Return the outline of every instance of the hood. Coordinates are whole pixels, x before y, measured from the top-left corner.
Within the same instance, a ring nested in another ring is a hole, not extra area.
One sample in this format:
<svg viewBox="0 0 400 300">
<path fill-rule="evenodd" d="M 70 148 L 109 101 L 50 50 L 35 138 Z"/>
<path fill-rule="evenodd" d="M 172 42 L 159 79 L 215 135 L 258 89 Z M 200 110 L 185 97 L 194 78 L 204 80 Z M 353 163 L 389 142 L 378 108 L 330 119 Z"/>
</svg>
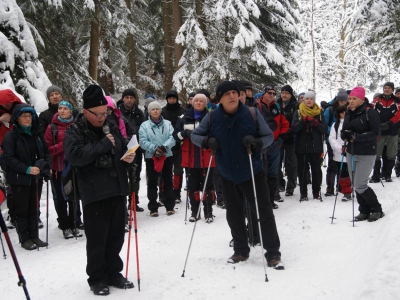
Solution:
<svg viewBox="0 0 400 300">
<path fill-rule="evenodd" d="M 17 104 L 14 108 L 11 120 L 11 123 L 15 125 L 16 123 L 17 118 L 21 115 L 22 112 L 31 112 L 32 114 L 32 125 L 34 126 L 38 121 L 38 117 L 36 112 L 34 108 L 29 105 L 25 103 L 20 103 L 22 104 Z"/>
<path fill-rule="evenodd" d="M 22 102 L 19 97 L 16 96 L 12 90 L 8 89 L 3 89 L 5 90 L 0 90 L 0 105 L 2 105 L 14 103 L 20 104 Z"/>
</svg>

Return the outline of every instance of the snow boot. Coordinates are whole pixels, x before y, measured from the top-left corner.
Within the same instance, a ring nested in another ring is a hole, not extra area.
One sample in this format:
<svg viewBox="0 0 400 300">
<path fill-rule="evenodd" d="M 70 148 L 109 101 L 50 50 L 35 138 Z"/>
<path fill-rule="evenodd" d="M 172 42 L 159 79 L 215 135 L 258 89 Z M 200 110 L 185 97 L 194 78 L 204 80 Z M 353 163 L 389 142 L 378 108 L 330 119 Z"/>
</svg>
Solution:
<svg viewBox="0 0 400 300">
<path fill-rule="evenodd" d="M 381 218 L 384 217 L 385 214 L 382 212 L 376 212 L 372 213 L 369 215 L 368 222 L 372 222 L 376 221 Z"/>
<path fill-rule="evenodd" d="M 247 255 L 238 253 L 234 253 L 228 260 L 227 262 L 230 263 L 234 264 L 237 263 L 245 261 L 249 258 L 249 257 L 248 253 Z"/>
</svg>

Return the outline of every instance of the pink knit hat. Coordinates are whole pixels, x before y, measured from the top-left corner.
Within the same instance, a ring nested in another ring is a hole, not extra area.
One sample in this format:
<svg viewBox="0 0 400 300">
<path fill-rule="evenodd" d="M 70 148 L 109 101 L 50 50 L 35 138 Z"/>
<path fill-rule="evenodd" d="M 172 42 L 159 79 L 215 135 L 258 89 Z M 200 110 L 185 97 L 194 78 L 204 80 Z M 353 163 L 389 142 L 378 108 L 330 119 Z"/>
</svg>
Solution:
<svg viewBox="0 0 400 300">
<path fill-rule="evenodd" d="M 357 86 L 356 87 L 352 89 L 349 95 L 350 98 L 351 96 L 359 98 L 363 100 L 365 99 L 365 91 L 363 87 Z"/>
<path fill-rule="evenodd" d="M 114 102 L 112 98 L 113 97 L 107 96 L 105 96 L 105 97 L 107 101 L 107 106 L 113 108 L 115 108 Z"/>
</svg>

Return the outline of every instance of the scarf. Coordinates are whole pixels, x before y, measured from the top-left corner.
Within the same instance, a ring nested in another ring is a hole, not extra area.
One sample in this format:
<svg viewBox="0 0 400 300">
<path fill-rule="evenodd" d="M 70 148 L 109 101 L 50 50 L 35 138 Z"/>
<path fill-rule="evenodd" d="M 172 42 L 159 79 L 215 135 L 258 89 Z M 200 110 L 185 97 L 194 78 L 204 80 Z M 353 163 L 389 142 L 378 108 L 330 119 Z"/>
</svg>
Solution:
<svg viewBox="0 0 400 300">
<path fill-rule="evenodd" d="M 299 117 L 305 116 L 309 116 L 314 117 L 320 114 L 321 112 L 320 108 L 315 102 L 312 108 L 309 107 L 304 104 L 304 102 L 302 102 L 299 106 L 299 113 L 300 113 Z"/>
<path fill-rule="evenodd" d="M 71 115 L 69 119 L 65 119 L 61 118 L 58 114 L 57 118 L 60 122 L 65 123 L 69 123 L 73 121 L 73 116 Z"/>
</svg>

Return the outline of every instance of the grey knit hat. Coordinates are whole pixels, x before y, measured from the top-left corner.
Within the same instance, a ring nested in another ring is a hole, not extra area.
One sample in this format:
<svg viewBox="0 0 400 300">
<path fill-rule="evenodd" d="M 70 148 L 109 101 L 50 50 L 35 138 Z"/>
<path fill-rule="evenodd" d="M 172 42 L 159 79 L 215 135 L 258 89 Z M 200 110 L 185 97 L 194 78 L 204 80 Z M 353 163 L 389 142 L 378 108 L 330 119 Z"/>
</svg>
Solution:
<svg viewBox="0 0 400 300">
<path fill-rule="evenodd" d="M 341 101 L 346 101 L 348 100 L 348 96 L 346 90 L 342 89 L 340 89 L 336 97 L 336 100 Z"/>
<path fill-rule="evenodd" d="M 160 103 L 156 100 L 154 101 L 150 103 L 149 102 L 148 108 L 148 112 L 150 112 L 154 109 L 159 109 L 161 112 L 161 107 Z"/>
<path fill-rule="evenodd" d="M 316 98 L 316 95 L 314 91 L 307 91 L 306 93 L 305 91 L 304 100 L 306 100 L 308 98 L 312 98 L 315 102 Z"/>
<path fill-rule="evenodd" d="M 55 85 L 53 85 L 49 87 L 46 92 L 47 98 L 48 99 L 50 98 L 50 94 L 57 91 L 58 92 L 62 95 L 60 96 L 63 96 L 62 89 Z"/>
</svg>

